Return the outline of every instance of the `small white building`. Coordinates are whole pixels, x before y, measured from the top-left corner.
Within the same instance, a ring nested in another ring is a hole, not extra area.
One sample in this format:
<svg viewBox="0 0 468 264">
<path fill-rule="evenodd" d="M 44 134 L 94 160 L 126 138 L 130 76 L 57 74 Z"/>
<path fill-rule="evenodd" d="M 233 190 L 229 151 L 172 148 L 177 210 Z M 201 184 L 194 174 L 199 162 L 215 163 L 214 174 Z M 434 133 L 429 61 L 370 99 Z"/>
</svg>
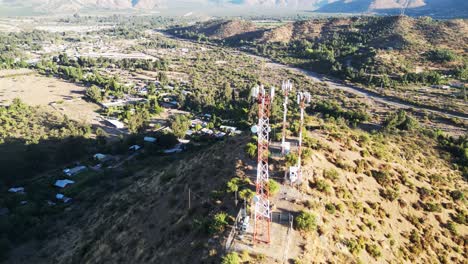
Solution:
<svg viewBox="0 0 468 264">
<path fill-rule="evenodd" d="M 63 180 L 57 180 L 54 185 L 57 187 L 61 188 L 65 188 L 66 186 L 70 184 L 74 184 L 75 182 L 71 180 L 65 179 Z"/>
<path fill-rule="evenodd" d="M 24 187 L 13 187 L 9 189 L 8 192 L 15 193 L 22 193 L 20 194 L 24 193 L 25 189 Z"/>
<path fill-rule="evenodd" d="M 205 128 L 203 128 L 202 127 L 201 132 L 208 135 L 212 135 L 214 133 L 213 130 Z"/>
<path fill-rule="evenodd" d="M 63 172 L 65 175 L 70 176 L 68 177 L 74 176 L 88 169 L 87 168 L 86 166 L 78 166 L 70 169 L 68 168 L 64 169 Z"/>
<path fill-rule="evenodd" d="M 231 132 L 234 133 L 237 129 L 238 128 L 231 126 L 227 126 L 224 125 L 220 126 L 220 129 L 227 132 Z"/>
<path fill-rule="evenodd" d="M 129 147 L 129 150 L 132 151 L 137 151 L 142 148 L 138 145 L 133 145 Z"/>
<path fill-rule="evenodd" d="M 64 196 L 64 195 L 59 193 L 57 194 L 56 195 L 56 199 L 59 200 L 64 201 L 62 202 L 67 203 L 71 202 L 72 198 Z"/>
<path fill-rule="evenodd" d="M 217 132 L 215 135 L 215 137 L 219 139 L 219 138 L 223 138 L 226 134 L 225 132 Z"/>
<path fill-rule="evenodd" d="M 148 142 L 153 143 L 157 141 L 157 139 L 153 137 L 145 136 L 144 139 L 145 142 Z"/>
<path fill-rule="evenodd" d="M 125 124 L 122 122 L 118 120 L 112 119 L 106 119 L 107 123 L 108 122 L 116 128 L 121 129 L 125 128 Z"/>
<path fill-rule="evenodd" d="M 98 153 L 94 155 L 93 154 L 93 158 L 96 160 L 102 160 L 106 158 L 107 156 L 104 154 Z"/>
<path fill-rule="evenodd" d="M 164 151 L 165 154 L 179 153 L 183 151 L 182 146 L 182 144 L 180 143 L 178 144 L 176 144 L 173 148 L 165 150 Z"/>
</svg>

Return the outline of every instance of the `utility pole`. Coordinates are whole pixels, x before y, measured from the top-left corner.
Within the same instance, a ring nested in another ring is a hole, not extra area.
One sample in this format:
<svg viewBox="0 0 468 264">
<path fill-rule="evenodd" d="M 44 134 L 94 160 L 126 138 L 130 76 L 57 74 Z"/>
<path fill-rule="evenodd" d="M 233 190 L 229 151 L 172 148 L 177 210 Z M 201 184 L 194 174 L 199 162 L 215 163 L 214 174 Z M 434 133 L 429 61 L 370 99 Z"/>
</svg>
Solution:
<svg viewBox="0 0 468 264">
<path fill-rule="evenodd" d="M 191 206 L 191 191 L 189 187 L 188 192 L 188 207 L 190 210 Z"/>
<path fill-rule="evenodd" d="M 281 145 L 282 155 L 284 155 L 289 151 L 290 147 L 289 141 L 287 145 L 286 140 L 286 129 L 287 109 L 289 92 L 292 91 L 292 84 L 289 79 L 285 82 L 283 81 L 282 85 L 282 89 L 284 97 L 284 101 L 283 106 L 284 107 L 283 112 L 283 120 L 282 137 L 282 141 Z"/>
<path fill-rule="evenodd" d="M 257 86 L 252 89 L 252 96 L 257 100 L 258 108 L 258 124 L 252 127 L 252 132 L 257 134 L 257 148 L 258 152 L 256 186 L 256 194 L 254 197 L 254 235 L 253 239 L 254 243 L 261 242 L 270 243 L 270 236 L 271 210 L 269 198 L 269 167 L 268 163 L 269 145 L 269 133 L 271 129 L 269 122 L 271 103 L 274 97 L 274 87 L 270 88 L 270 93 L 268 94 L 263 86 Z"/>
</svg>

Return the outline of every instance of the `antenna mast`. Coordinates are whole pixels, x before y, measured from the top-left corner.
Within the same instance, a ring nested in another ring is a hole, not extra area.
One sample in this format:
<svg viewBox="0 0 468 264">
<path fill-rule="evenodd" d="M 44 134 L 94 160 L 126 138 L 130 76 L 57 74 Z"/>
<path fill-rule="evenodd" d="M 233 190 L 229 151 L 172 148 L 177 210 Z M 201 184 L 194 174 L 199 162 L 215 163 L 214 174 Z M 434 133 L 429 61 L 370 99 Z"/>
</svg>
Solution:
<svg viewBox="0 0 468 264">
<path fill-rule="evenodd" d="M 258 155 L 256 186 L 256 194 L 254 198 L 254 242 L 261 242 L 270 243 L 270 238 L 271 208 L 270 209 L 269 194 L 269 182 L 268 159 L 269 138 L 270 126 L 269 122 L 271 102 L 272 102 L 274 95 L 274 86 L 270 90 L 270 94 L 268 94 L 263 86 L 255 86 L 252 91 L 252 96 L 257 99 L 258 109 L 258 124 L 252 128 L 252 132 L 257 133 Z"/>
<path fill-rule="evenodd" d="M 282 85 L 282 89 L 284 97 L 284 101 L 283 106 L 284 107 L 283 118 L 282 138 L 281 148 L 282 152 L 282 155 L 284 155 L 290 150 L 289 143 L 287 147 L 286 145 L 286 139 L 285 141 L 286 135 L 286 126 L 287 112 L 287 108 L 289 92 L 292 91 L 292 84 L 289 79 L 285 82 L 283 81 Z"/>
<path fill-rule="evenodd" d="M 298 154 L 297 165 L 295 166 L 291 166 L 290 169 L 290 180 L 292 183 L 296 181 L 301 182 L 302 182 L 302 170 L 301 165 L 302 143 L 302 139 L 304 120 L 304 111 L 307 103 L 308 104 L 309 104 L 311 100 L 311 96 L 309 92 L 299 92 L 297 95 L 297 102 L 300 108 L 300 120 L 298 150 Z"/>
</svg>

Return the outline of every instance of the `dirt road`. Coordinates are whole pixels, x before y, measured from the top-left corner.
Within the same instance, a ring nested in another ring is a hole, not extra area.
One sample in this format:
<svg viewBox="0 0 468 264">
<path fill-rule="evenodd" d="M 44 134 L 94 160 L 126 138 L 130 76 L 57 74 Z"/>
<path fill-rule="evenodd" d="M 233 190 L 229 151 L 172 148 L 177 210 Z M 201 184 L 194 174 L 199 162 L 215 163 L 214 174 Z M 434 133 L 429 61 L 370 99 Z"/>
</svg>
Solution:
<svg viewBox="0 0 468 264">
<path fill-rule="evenodd" d="M 447 110 L 441 110 L 434 107 L 417 105 L 411 103 L 392 96 L 387 96 L 361 88 L 355 85 L 350 84 L 346 84 L 339 80 L 328 77 L 327 76 L 303 69 L 274 62 L 271 59 L 252 54 L 238 49 L 230 49 L 236 52 L 265 62 L 267 67 L 274 67 L 286 69 L 296 72 L 299 72 L 311 78 L 315 81 L 327 84 L 330 89 L 339 89 L 351 93 L 391 106 L 402 109 L 412 109 L 443 115 L 449 118 L 457 118 L 468 121 L 468 115 L 463 113 Z M 158 30 L 158 33 L 170 38 L 192 43 L 198 44 L 196 41 L 180 38 Z M 217 45 L 211 44 L 213 46 Z"/>
</svg>

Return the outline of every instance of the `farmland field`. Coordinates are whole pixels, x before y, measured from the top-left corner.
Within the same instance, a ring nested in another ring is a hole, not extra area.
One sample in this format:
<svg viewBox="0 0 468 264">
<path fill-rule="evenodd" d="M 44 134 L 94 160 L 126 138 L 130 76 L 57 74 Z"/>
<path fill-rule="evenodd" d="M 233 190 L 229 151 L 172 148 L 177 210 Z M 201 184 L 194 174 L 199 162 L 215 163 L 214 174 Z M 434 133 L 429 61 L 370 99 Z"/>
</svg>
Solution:
<svg viewBox="0 0 468 264">
<path fill-rule="evenodd" d="M 26 73 L 24 70 L 18 70 L 17 75 L 12 77 L 0 77 L 0 104 L 7 105 L 15 98 L 19 98 L 26 103 L 30 105 L 36 105 L 45 106 L 63 114 L 74 120 L 86 123 L 94 124 L 98 124 L 97 114 L 95 111 L 99 109 L 99 106 L 82 99 L 86 87 L 53 78 L 44 77 L 35 74 L 19 75 Z M 16 72 L 9 70 L 7 71 L 0 71 L 0 76 L 8 76 L 15 75 Z"/>
</svg>

